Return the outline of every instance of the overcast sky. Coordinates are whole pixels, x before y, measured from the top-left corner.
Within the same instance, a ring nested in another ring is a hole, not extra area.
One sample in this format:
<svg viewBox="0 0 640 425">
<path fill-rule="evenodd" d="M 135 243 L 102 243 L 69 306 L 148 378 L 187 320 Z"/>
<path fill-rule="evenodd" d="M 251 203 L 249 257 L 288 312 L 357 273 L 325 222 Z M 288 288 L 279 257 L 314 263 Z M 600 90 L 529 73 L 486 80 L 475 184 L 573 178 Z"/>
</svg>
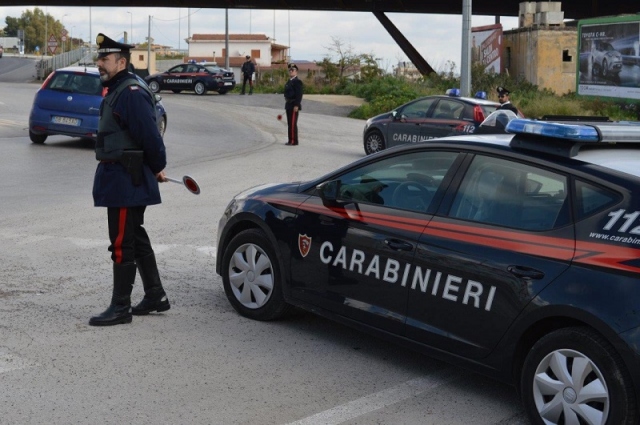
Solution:
<svg viewBox="0 0 640 425">
<path fill-rule="evenodd" d="M 332 45 L 332 37 L 340 39 L 345 47 L 351 46 L 354 53 L 367 53 L 379 58 L 381 67 L 388 70 L 399 61 L 408 59 L 372 13 L 306 11 L 228 9 L 229 32 L 264 34 L 275 38 L 277 43 L 289 46 L 293 60 L 321 60 L 330 54 L 327 48 Z M 41 6 L 44 11 L 63 23 L 72 36 L 88 40 L 101 31 L 113 39 L 120 39 L 125 31 L 131 32 L 135 43 L 143 42 L 149 33 L 149 17 L 152 16 L 150 29 L 153 42 L 187 50 L 188 45 L 184 40 L 191 34 L 225 33 L 225 9 L 181 8 L 65 7 Z M 448 62 L 453 62 L 458 70 L 461 58 L 462 15 L 440 15 L 387 13 L 388 17 L 436 71 L 449 71 Z M 0 26 L 6 26 L 5 18 L 9 16 L 19 18 L 25 9 L 34 10 L 33 6 L 0 7 Z M 492 25 L 496 19 L 492 16 L 472 16 L 472 26 Z M 518 21 L 517 16 L 500 18 L 504 30 L 516 28 Z"/>
</svg>

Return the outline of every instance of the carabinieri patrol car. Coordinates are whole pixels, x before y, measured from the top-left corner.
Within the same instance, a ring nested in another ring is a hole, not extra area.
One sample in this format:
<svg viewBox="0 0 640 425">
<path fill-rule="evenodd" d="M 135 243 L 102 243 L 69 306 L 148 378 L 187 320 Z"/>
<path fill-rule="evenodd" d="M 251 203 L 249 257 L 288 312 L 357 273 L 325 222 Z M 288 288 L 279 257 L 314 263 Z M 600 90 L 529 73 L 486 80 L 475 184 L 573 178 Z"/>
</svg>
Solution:
<svg viewBox="0 0 640 425">
<path fill-rule="evenodd" d="M 153 92 L 157 93 L 162 90 L 170 90 L 175 93 L 179 93 L 186 90 L 193 91 L 198 95 L 203 95 L 210 91 L 215 91 L 221 94 L 225 94 L 230 91 L 235 87 L 236 83 L 233 71 L 221 68 L 210 63 L 200 64 L 191 62 L 183 64 L 177 65 L 165 72 L 153 74 L 145 77 L 145 81 Z"/>
<path fill-rule="evenodd" d="M 408 143 L 414 143 L 434 138 L 474 133 L 478 126 L 493 112 L 501 105 L 497 102 L 487 100 L 486 92 L 477 92 L 474 98 L 468 97 L 461 97 L 459 89 L 455 88 L 447 90 L 447 95 L 438 95 L 422 97 L 400 106 L 392 111 L 378 115 L 367 120 L 363 132 L 363 141 L 365 153 L 369 154 L 377 152 L 390 147 Z"/>
<path fill-rule="evenodd" d="M 219 223 L 216 271 L 221 275 L 228 300 L 240 314 L 259 321 L 282 318 L 296 306 L 392 340 L 410 344 L 418 350 L 516 385 L 532 424 L 639 424 L 640 414 L 640 125 L 628 123 L 567 124 L 515 119 L 507 125 L 508 134 L 458 136 L 401 146 L 371 155 L 316 180 L 302 183 L 264 185 L 242 192 L 230 202 Z"/>
</svg>

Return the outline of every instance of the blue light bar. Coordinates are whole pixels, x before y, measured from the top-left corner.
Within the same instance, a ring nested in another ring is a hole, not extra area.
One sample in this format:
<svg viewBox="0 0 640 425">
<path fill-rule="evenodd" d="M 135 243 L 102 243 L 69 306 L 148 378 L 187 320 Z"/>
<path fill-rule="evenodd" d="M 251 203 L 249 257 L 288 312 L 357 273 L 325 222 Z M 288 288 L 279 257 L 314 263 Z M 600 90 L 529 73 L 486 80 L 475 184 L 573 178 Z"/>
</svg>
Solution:
<svg viewBox="0 0 640 425">
<path fill-rule="evenodd" d="M 549 122 L 543 122 L 525 119 L 514 119 L 508 123 L 505 129 L 508 133 L 527 135 L 537 135 L 578 142 L 597 142 L 601 140 L 599 132 L 593 125 L 581 125 L 565 124 Z M 636 141 L 640 141 L 639 132 Z"/>
<path fill-rule="evenodd" d="M 446 95 L 448 95 L 452 97 L 460 97 L 461 95 L 460 89 L 458 88 L 452 88 L 446 90 Z"/>
<path fill-rule="evenodd" d="M 475 93 L 474 97 L 480 99 L 487 99 L 487 95 L 486 91 L 479 91 Z"/>
</svg>

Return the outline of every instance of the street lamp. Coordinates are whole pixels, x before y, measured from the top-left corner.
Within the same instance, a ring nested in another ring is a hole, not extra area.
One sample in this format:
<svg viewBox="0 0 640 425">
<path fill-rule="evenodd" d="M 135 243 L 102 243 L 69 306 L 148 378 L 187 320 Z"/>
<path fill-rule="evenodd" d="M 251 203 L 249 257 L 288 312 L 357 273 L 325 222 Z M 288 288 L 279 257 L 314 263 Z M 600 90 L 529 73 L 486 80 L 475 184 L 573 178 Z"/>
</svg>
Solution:
<svg viewBox="0 0 640 425">
<path fill-rule="evenodd" d="M 133 16 L 132 12 L 128 11 L 126 12 L 129 14 L 130 14 L 131 25 L 130 28 L 130 32 L 129 36 L 130 36 L 129 44 L 133 44 L 132 27 L 132 16 Z"/>
<path fill-rule="evenodd" d="M 68 14 L 64 14 L 61 19 L 61 22 L 63 27 L 63 31 L 65 30 L 64 23 L 64 19 L 66 16 L 70 16 Z M 62 53 L 64 53 L 64 51 L 65 41 L 62 41 Z"/>
</svg>

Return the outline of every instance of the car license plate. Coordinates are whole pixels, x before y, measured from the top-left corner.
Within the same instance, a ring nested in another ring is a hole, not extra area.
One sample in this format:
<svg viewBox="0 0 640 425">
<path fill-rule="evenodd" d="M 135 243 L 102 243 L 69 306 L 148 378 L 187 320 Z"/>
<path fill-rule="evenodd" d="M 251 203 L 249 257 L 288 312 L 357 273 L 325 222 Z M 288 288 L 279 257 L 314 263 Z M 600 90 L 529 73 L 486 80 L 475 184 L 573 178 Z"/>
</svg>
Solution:
<svg viewBox="0 0 640 425">
<path fill-rule="evenodd" d="M 229 86 L 233 84 L 230 82 L 225 82 L 224 85 L 227 86 Z"/>
<path fill-rule="evenodd" d="M 52 122 L 57 124 L 61 124 L 73 126 L 79 126 L 80 124 L 80 119 L 68 117 L 58 116 L 53 116 L 52 118 Z"/>
</svg>

